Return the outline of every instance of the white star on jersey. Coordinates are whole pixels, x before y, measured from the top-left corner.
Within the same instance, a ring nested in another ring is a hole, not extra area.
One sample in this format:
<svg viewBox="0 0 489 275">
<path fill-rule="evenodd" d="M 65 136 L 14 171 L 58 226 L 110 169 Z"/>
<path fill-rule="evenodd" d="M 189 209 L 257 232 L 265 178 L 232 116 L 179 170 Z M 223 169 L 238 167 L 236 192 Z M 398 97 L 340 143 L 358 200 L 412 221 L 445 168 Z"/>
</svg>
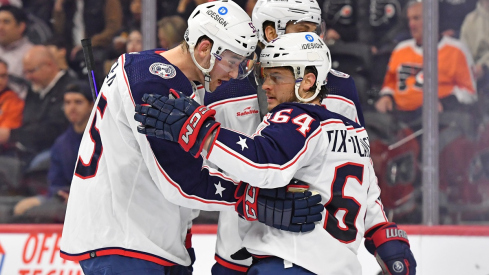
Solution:
<svg viewBox="0 0 489 275">
<path fill-rule="evenodd" d="M 236 143 L 239 144 L 241 147 L 242 151 L 245 149 L 243 148 L 248 148 L 247 144 L 246 143 L 246 139 L 241 139 L 243 138 L 239 137 L 240 141 Z"/>
<path fill-rule="evenodd" d="M 215 194 L 219 194 L 222 197 L 223 196 L 222 193 L 226 188 L 222 187 L 220 182 L 217 183 L 219 184 L 214 184 L 216 188 L 216 190 Z"/>
</svg>

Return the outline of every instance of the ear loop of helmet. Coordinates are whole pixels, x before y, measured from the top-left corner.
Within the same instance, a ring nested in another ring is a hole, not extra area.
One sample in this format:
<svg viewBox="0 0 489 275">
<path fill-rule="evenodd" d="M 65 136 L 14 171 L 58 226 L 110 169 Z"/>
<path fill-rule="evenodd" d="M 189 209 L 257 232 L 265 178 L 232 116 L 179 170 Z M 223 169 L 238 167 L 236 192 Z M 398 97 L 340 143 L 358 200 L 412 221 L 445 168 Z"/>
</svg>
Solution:
<svg viewBox="0 0 489 275">
<path fill-rule="evenodd" d="M 204 75 L 204 87 L 207 92 L 213 92 L 211 91 L 210 90 L 210 86 L 209 86 L 211 79 L 210 72 L 213 68 L 215 63 L 215 56 L 212 54 L 211 53 L 210 65 L 208 69 L 203 68 L 196 60 L 194 54 L 194 49 L 195 45 L 190 44 L 189 47 L 189 51 L 192 59 L 194 63 Z"/>
</svg>

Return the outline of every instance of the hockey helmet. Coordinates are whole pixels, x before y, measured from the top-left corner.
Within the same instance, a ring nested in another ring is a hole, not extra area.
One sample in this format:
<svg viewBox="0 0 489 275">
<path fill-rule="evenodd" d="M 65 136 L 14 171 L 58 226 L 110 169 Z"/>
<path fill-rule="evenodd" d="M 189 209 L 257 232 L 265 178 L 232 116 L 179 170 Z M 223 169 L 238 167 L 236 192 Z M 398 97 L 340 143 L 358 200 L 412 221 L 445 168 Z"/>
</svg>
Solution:
<svg viewBox="0 0 489 275">
<path fill-rule="evenodd" d="M 330 52 L 328 48 L 321 38 L 316 34 L 309 31 L 304 33 L 291 33 L 280 36 L 269 43 L 262 51 L 260 55 L 260 60 L 255 71 L 255 75 L 258 85 L 262 85 L 266 78 L 264 74 L 264 68 L 279 67 L 292 67 L 295 79 L 295 96 L 302 102 L 308 102 L 316 98 L 320 91 L 322 86 L 327 84 L 327 75 L 331 68 L 331 61 Z M 317 71 L 316 82 L 316 89 L 315 93 L 312 97 L 305 99 L 298 94 L 300 84 L 304 76 L 305 68 L 310 66 L 315 67 Z"/>
<path fill-rule="evenodd" d="M 286 24 L 291 21 L 300 22 L 311 22 L 320 26 L 317 31 L 320 35 L 324 30 L 324 25 L 321 30 L 321 10 L 316 0 L 258 0 L 253 10 L 252 19 L 254 25 L 258 32 L 258 37 L 261 42 L 266 45 L 269 43 L 265 39 L 263 27 L 264 22 L 269 21 L 273 22 L 278 36 L 285 34 Z"/>
<path fill-rule="evenodd" d="M 238 78 L 244 78 L 252 71 L 254 62 L 256 59 L 254 52 L 258 40 L 255 27 L 253 25 L 249 16 L 241 7 L 231 0 L 222 0 L 201 4 L 193 11 L 188 20 L 188 26 L 184 38 L 188 45 L 191 56 L 196 66 L 204 73 L 206 81 L 205 87 L 209 92 L 208 85 L 210 78 L 209 72 L 213 69 L 215 59 L 222 60 L 225 52 L 228 51 L 241 56 L 245 59 L 239 65 L 239 69 Z M 210 64 L 209 68 L 204 68 L 198 64 L 194 56 L 194 50 L 198 41 L 202 36 L 206 36 L 213 41 Z"/>
</svg>

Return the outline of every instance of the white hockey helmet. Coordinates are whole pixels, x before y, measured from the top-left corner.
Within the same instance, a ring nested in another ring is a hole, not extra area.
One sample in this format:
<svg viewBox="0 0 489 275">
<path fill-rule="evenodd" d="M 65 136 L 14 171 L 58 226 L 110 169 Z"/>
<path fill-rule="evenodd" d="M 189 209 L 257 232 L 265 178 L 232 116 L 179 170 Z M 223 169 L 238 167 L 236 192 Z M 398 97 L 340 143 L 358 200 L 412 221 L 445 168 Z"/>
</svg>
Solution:
<svg viewBox="0 0 489 275">
<path fill-rule="evenodd" d="M 240 65 L 238 78 L 244 78 L 253 70 L 253 63 L 254 52 L 258 40 L 256 30 L 251 21 L 250 17 L 241 7 L 231 0 L 222 0 L 201 4 L 193 11 L 188 20 L 188 27 L 185 33 L 184 38 L 188 45 L 191 56 L 196 66 L 204 73 L 206 81 L 205 87 L 209 92 L 208 85 L 210 78 L 209 72 L 212 70 L 216 59 L 221 60 L 223 52 L 227 50 L 232 52 L 245 58 L 245 59 Z M 194 56 L 194 49 L 199 39 L 204 35 L 213 40 L 211 52 L 210 68 L 204 68 L 198 64 Z M 250 55 L 252 59 L 246 59 Z"/>
<path fill-rule="evenodd" d="M 266 45 L 268 44 L 264 36 L 263 23 L 267 21 L 273 22 L 278 36 L 285 34 L 286 26 L 288 22 L 293 21 L 299 22 L 303 21 L 310 22 L 320 25 L 322 20 L 321 13 L 321 9 L 316 0 L 258 0 L 252 12 L 252 20 L 254 25 L 258 32 L 258 37 L 261 42 Z"/>
<path fill-rule="evenodd" d="M 295 96 L 302 102 L 307 102 L 311 101 L 318 96 L 322 86 L 327 84 L 327 75 L 331 69 L 331 57 L 329 49 L 324 42 L 316 33 L 308 32 L 302 33 L 293 33 L 285 34 L 271 41 L 261 52 L 260 57 L 260 61 L 255 70 L 255 74 L 258 84 L 262 84 L 266 79 L 264 72 L 264 68 L 281 67 L 292 67 L 295 79 Z M 310 66 L 315 67 L 317 71 L 316 82 L 316 90 L 314 95 L 306 99 L 302 98 L 299 94 L 299 87 L 304 76 L 305 68 Z"/>
</svg>

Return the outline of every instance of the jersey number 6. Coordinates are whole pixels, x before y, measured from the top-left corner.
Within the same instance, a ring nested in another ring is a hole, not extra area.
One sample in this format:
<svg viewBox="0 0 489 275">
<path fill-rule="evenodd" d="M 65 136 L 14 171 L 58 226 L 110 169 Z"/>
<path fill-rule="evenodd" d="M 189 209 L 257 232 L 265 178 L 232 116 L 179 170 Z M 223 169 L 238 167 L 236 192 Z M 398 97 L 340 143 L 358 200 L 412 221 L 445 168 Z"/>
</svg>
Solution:
<svg viewBox="0 0 489 275">
<path fill-rule="evenodd" d="M 361 206 L 353 197 L 345 196 L 344 191 L 348 178 L 353 178 L 361 185 L 363 181 L 363 165 L 352 163 L 347 163 L 335 168 L 335 176 L 333 181 L 331 193 L 332 195 L 330 200 L 325 205 L 327 212 L 324 227 L 333 237 L 344 243 L 349 243 L 355 240 L 358 230 L 355 225 L 356 220 Z M 344 212 L 341 225 L 336 216 L 336 215 L 340 211 Z"/>
</svg>

